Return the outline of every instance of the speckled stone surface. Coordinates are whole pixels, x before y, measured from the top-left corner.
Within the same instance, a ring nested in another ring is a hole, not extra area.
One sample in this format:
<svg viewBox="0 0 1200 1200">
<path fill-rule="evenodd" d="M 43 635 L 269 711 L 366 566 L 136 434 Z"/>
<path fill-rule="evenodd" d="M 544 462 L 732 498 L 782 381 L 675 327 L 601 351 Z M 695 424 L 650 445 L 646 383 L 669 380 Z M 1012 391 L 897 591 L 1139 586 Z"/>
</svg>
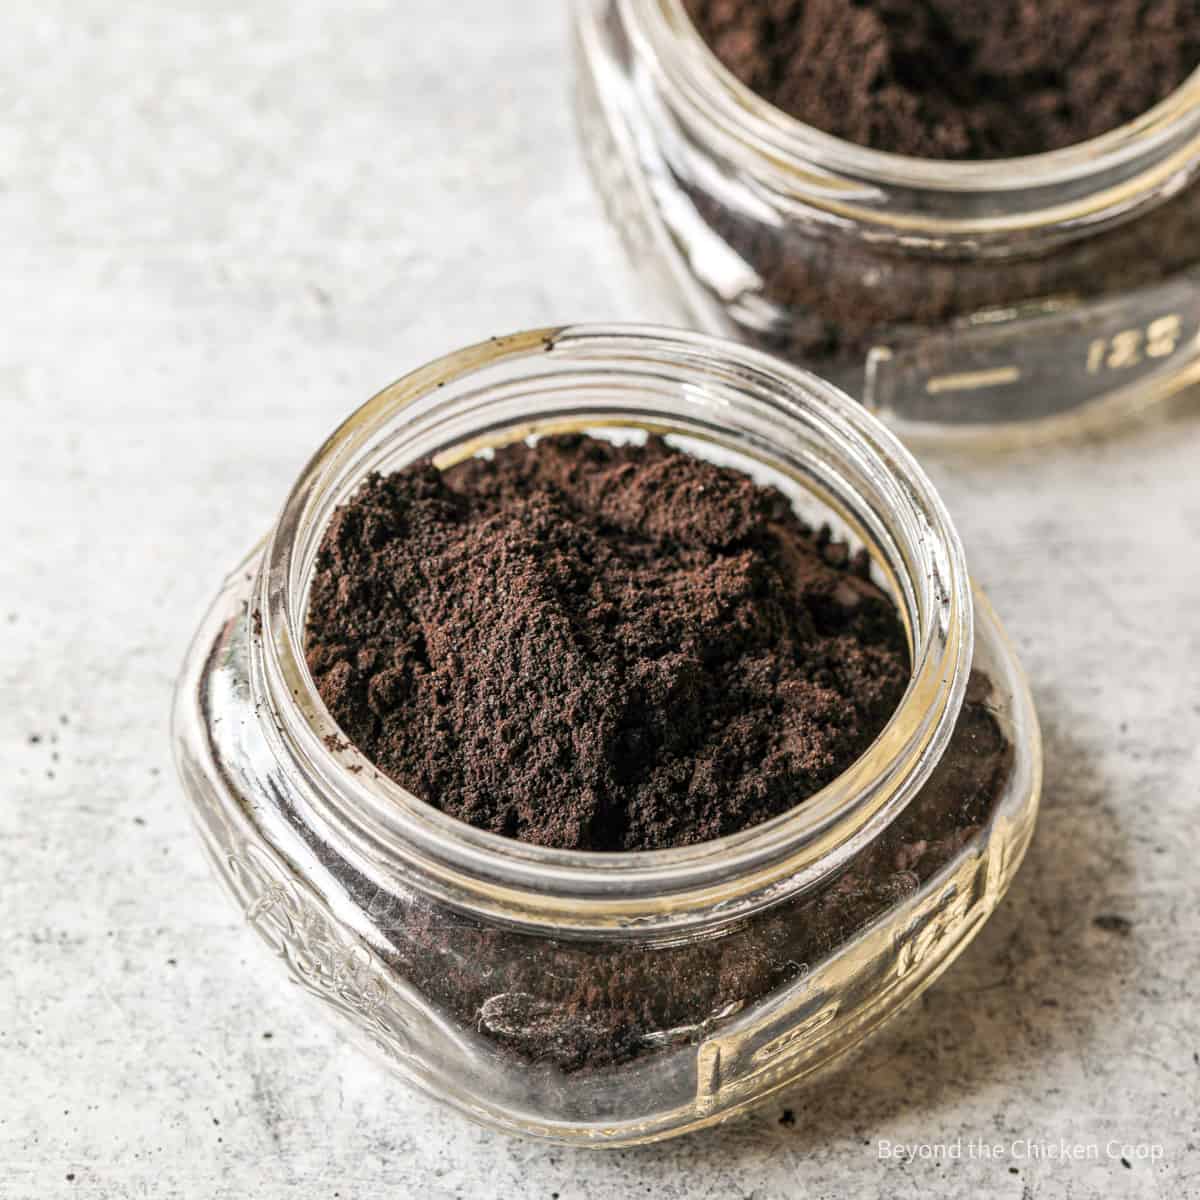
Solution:
<svg viewBox="0 0 1200 1200">
<path fill-rule="evenodd" d="M 1200 781 L 1200 408 L 1194 400 L 1121 435 L 1050 451 L 927 461 L 1032 678 L 1046 733 L 1047 786 L 1041 827 L 1014 891 L 977 942 L 907 1019 L 843 1076 L 734 1127 L 644 1151 L 601 1154 L 547 1148 L 483 1131 L 408 1091 L 343 1044 L 277 976 L 208 876 L 171 768 L 166 721 L 173 678 L 197 619 L 224 573 L 270 524 L 288 484 L 317 441 L 351 408 L 398 374 L 440 352 L 493 333 L 562 320 L 644 316 L 617 286 L 616 255 L 579 160 L 568 105 L 564 7 L 559 1 L 293 0 L 8 0 L 0 52 L 0 408 L 5 417 L 0 509 L 0 1197 L 65 1197 L 589 1197 L 1086 1197 L 1116 1194 L 1174 1200 L 1200 1195 L 1200 943 L 1196 883 Z M 1001 1158 L 903 1162 L 880 1156 L 880 1143 L 954 1143 L 1002 1143 Z M 1098 1162 L 1014 1157 L 1013 1140 L 1056 1147 L 1059 1139 L 1099 1146 Z M 1163 1147 L 1158 1162 L 1107 1156 L 1109 1143 Z"/>
</svg>

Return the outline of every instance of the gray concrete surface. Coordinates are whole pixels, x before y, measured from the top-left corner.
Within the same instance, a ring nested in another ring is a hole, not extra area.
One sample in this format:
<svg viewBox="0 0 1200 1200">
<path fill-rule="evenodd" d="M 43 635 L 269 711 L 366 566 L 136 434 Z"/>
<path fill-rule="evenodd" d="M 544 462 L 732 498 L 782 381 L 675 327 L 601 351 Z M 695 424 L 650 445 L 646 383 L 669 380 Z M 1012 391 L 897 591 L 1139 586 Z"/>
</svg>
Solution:
<svg viewBox="0 0 1200 1200">
<path fill-rule="evenodd" d="M 0 1197 L 65 1197 L 653 1197 L 1136 1196 L 1175 1200 L 1200 1195 L 1200 938 L 1196 884 L 1200 779 L 1200 408 L 1193 402 L 1118 436 L 1050 451 L 928 461 L 1032 677 L 1047 736 L 1048 787 L 1041 827 L 1015 891 L 978 941 L 903 1025 L 875 1045 L 856 1071 L 777 1107 L 736 1127 L 647 1151 L 607 1154 L 561 1151 L 484 1132 L 408 1091 L 344 1045 L 274 976 L 206 873 L 171 770 L 165 720 L 174 675 L 195 622 L 222 574 L 266 527 L 307 452 L 349 409 L 398 374 L 439 352 L 489 334 L 558 320 L 641 316 L 614 287 L 613 248 L 578 160 L 568 108 L 562 5 L 555 0 L 343 0 L 7 0 L 0 46 L 0 762 Z M 944 1143 L 1003 1143 L 1001 1159 L 901 1163 L 880 1157 L 879 1142 Z M 1014 1158 L 1014 1138 L 1045 1148 L 1061 1139 L 1099 1146 L 1099 1162 Z M 1108 1142 L 1162 1146 L 1159 1162 L 1108 1158 Z"/>
</svg>

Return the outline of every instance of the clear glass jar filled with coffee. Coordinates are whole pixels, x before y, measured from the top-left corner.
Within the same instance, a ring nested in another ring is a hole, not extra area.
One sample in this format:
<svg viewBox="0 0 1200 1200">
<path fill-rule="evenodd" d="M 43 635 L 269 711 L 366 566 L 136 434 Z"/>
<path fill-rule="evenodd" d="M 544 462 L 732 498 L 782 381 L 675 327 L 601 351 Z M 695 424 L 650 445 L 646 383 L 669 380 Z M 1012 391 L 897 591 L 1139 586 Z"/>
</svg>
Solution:
<svg viewBox="0 0 1200 1200">
<path fill-rule="evenodd" d="M 987 603 L 970 585 L 962 549 L 943 506 L 914 460 L 864 408 L 814 377 L 750 348 L 700 335 L 641 327 L 565 327 L 495 339 L 428 364 L 351 415 L 305 468 L 267 541 L 229 576 L 190 648 L 175 699 L 178 766 L 203 840 L 220 876 L 253 927 L 299 984 L 401 1075 L 477 1120 L 515 1132 L 583 1145 L 635 1144 L 713 1124 L 836 1062 L 935 980 L 980 927 L 1010 884 L 1033 830 L 1042 770 L 1037 721 L 1021 670 Z M 550 782 L 529 804 L 493 804 L 530 779 Z M 761 699 L 755 722 L 720 708 L 734 695 Z M 847 706 L 869 716 L 839 752 Z M 690 826 L 670 824 L 698 798 L 709 805 Z M 616 696 L 624 716 L 606 726 Z"/>
<path fill-rule="evenodd" d="M 640 279 L 659 297 L 662 312 L 781 355 L 837 383 L 906 434 L 946 437 L 1039 436 L 1109 420 L 1179 389 L 1200 372 L 1200 191 L 1191 185 L 1200 161 L 1200 77 L 1181 70 L 1200 34 L 1133 23 L 1147 7 L 1128 4 L 1127 30 L 1105 6 L 1082 6 L 1074 41 L 1036 6 L 1023 6 L 1024 18 L 1051 21 L 1047 37 L 1028 28 L 1020 45 L 1006 24 L 989 43 L 982 18 L 947 4 L 927 6 L 760 0 L 574 0 L 578 112 L 585 153 Z M 1108 57 L 1079 64 L 1077 94 L 1065 93 L 1052 56 L 1099 45 Z M 1111 100 L 1125 78 L 1132 90 L 1151 107 L 1140 114 Z M 1161 99 L 1144 80 L 1175 79 L 1182 81 Z M 918 36 L 916 15 L 929 12 L 933 25 Z"/>
</svg>

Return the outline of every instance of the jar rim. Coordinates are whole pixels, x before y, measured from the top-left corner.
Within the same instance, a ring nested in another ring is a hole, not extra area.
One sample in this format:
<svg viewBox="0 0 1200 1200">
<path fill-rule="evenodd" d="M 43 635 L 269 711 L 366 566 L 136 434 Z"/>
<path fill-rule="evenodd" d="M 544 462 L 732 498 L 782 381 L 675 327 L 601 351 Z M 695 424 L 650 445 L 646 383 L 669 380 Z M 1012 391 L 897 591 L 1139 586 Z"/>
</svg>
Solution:
<svg viewBox="0 0 1200 1200">
<path fill-rule="evenodd" d="M 627 31 L 652 71 L 666 84 L 690 126 L 716 138 L 742 164 L 756 162 L 775 185 L 792 186 L 818 208 L 911 232 L 940 232 L 946 235 L 1010 231 L 1023 228 L 1093 222 L 1179 188 L 1200 163 L 1200 67 L 1155 106 L 1128 123 L 1081 142 L 1033 155 L 973 161 L 921 158 L 865 147 L 823 131 L 777 108 L 738 79 L 708 46 L 680 0 L 617 0 Z M 952 218 L 921 210 L 918 197 L 961 198 L 964 212 Z M 980 216 L 972 211 L 984 197 L 1012 210 Z M 881 207 L 878 195 L 863 196 L 863 187 L 879 189 L 891 204 Z"/>
<path fill-rule="evenodd" d="M 316 818 L 354 849 L 364 869 L 404 870 L 449 903 L 519 922 L 536 917 L 589 929 L 614 925 L 677 926 L 751 911 L 832 874 L 901 812 L 929 775 L 947 745 L 963 701 L 973 648 L 973 607 L 964 554 L 949 516 L 929 479 L 897 439 L 853 400 L 817 377 L 756 350 L 705 335 L 655 327 L 586 325 L 549 328 L 494 339 L 451 353 L 401 378 L 352 414 L 320 448 L 296 481 L 268 543 L 258 584 L 265 636 L 256 639 L 251 668 L 270 702 L 280 742 L 308 780 Z M 466 455 L 481 446 L 480 434 L 551 431 L 555 418 L 540 406 L 530 421 L 527 398 L 536 385 L 547 392 L 599 374 L 629 381 L 667 380 L 696 409 L 675 421 L 648 401 L 575 426 L 624 425 L 687 435 L 703 418 L 742 436 L 767 465 L 784 464 L 797 447 L 822 444 L 826 462 L 813 457 L 814 470 L 856 472 L 846 488 L 864 507 L 851 516 L 898 585 L 910 632 L 912 675 L 897 709 L 874 743 L 837 779 L 784 814 L 733 835 L 684 847 L 654 851 L 594 852 L 535 846 L 472 827 L 427 804 L 381 773 L 344 737 L 319 695 L 303 655 L 303 606 L 320 536 L 333 509 L 422 420 Z M 502 422 L 521 410 L 525 423 Z"/>
</svg>

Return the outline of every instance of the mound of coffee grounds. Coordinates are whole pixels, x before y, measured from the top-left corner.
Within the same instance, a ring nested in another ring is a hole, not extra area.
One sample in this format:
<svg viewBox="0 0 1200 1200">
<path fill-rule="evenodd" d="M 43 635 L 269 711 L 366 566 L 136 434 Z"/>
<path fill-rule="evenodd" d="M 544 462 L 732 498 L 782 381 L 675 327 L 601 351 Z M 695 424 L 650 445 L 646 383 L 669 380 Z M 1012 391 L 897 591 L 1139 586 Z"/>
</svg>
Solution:
<svg viewBox="0 0 1200 1200">
<path fill-rule="evenodd" d="M 870 581 L 868 559 L 801 521 L 783 495 L 740 474 L 679 452 L 660 440 L 620 446 L 574 434 L 510 446 L 442 472 L 427 462 L 368 480 L 332 520 L 320 548 L 307 625 L 307 658 L 321 695 L 344 732 L 377 766 L 424 800 L 477 827 L 544 846 L 596 850 L 641 850 L 681 846 L 737 832 L 792 808 L 845 770 L 881 731 L 908 683 L 909 663 L 903 628 L 891 599 Z"/>
<path fill-rule="evenodd" d="M 792 116 L 840 138 L 879 150 L 933 159 L 972 160 L 1014 157 L 1058 149 L 1102 134 L 1139 116 L 1180 85 L 1200 61 L 1200 0 L 686 0 L 687 11 L 716 55 L 743 83 Z"/>
<path fill-rule="evenodd" d="M 333 519 L 320 550 L 310 603 L 307 654 L 322 694 L 343 728 L 378 765 L 425 799 L 484 827 L 547 844 L 608 848 L 677 845 L 741 828 L 792 805 L 858 754 L 895 706 L 907 678 L 907 653 L 894 605 L 869 579 L 866 559 L 801 521 L 781 494 L 652 440 L 640 448 L 569 436 L 514 446 L 441 472 L 426 463 L 367 481 Z M 1007 784 L 1014 754 L 993 713 L 992 684 L 975 673 L 948 750 L 908 809 L 834 879 L 705 939 L 666 945 L 632 939 L 561 938 L 487 922 L 401 886 L 382 891 L 293 814 L 294 825 L 372 924 L 390 969 L 480 1049 L 547 1077 L 599 1072 L 693 1043 L 800 977 L 932 877 L 976 836 Z"/>
</svg>

